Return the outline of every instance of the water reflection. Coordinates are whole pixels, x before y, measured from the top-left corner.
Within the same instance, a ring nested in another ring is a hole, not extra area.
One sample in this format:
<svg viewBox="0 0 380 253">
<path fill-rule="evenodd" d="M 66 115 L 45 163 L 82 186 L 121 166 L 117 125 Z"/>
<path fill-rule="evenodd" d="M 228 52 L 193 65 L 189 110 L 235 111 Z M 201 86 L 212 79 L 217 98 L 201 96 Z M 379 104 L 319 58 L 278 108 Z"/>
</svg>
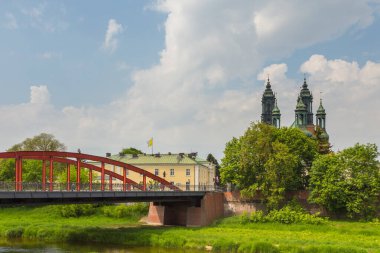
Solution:
<svg viewBox="0 0 380 253">
<path fill-rule="evenodd" d="M 204 253 L 205 251 L 182 249 L 151 248 L 146 247 L 134 248 L 127 248 L 120 246 L 117 247 L 113 245 L 97 244 L 92 243 L 90 244 L 50 244 L 41 242 L 21 241 L 0 241 L 0 253 L 6 252 L 7 253 L 39 253 L 43 252 L 50 253 L 112 253 Z"/>
</svg>

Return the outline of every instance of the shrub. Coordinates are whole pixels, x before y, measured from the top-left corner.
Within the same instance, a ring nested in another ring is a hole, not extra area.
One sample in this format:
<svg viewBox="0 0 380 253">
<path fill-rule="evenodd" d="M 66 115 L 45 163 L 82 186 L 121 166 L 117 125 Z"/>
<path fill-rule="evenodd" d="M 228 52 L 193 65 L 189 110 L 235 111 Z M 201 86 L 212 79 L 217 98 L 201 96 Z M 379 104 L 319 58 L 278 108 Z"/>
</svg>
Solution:
<svg viewBox="0 0 380 253">
<path fill-rule="evenodd" d="M 120 218 L 131 217 L 139 217 L 147 214 L 149 207 L 147 204 L 143 203 L 138 203 L 136 204 L 128 205 L 108 206 L 103 207 L 103 214 L 108 217 Z"/>
<path fill-rule="evenodd" d="M 60 215 L 63 217 L 72 217 L 89 216 L 95 213 L 96 212 L 96 208 L 93 205 L 89 204 L 73 204 L 69 205 L 63 205 L 60 209 Z"/>
<path fill-rule="evenodd" d="M 252 223 L 277 222 L 275 223 L 291 224 L 295 223 L 306 224 L 322 224 L 326 222 L 326 218 L 319 217 L 318 214 L 310 214 L 300 209 L 294 210 L 289 205 L 279 210 L 273 210 L 266 215 L 261 211 L 252 212 L 249 217 L 245 212 L 240 218 L 241 224 Z"/>
</svg>

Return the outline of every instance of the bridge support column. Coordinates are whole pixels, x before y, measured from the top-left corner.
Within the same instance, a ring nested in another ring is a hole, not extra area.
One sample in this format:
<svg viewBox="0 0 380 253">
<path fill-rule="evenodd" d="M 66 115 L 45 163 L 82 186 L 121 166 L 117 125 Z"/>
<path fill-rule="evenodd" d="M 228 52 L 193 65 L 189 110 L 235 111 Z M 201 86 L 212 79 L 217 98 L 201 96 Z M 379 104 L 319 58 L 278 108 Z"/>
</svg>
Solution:
<svg viewBox="0 0 380 253">
<path fill-rule="evenodd" d="M 146 177 L 147 176 L 143 175 L 143 191 L 146 191 Z"/>
<path fill-rule="evenodd" d="M 44 160 L 42 160 L 42 190 L 45 191 L 46 191 L 46 161 Z"/>
<path fill-rule="evenodd" d="M 20 157 L 19 160 L 19 190 L 22 191 L 23 189 L 22 173 L 23 164 L 22 163 L 23 159 L 22 161 L 22 157 Z"/>
<path fill-rule="evenodd" d="M 66 167 L 67 171 L 67 191 L 70 191 L 70 176 L 71 178 L 70 171 L 70 164 L 67 164 L 67 169 Z"/>
<path fill-rule="evenodd" d="M 92 169 L 89 169 L 89 190 L 92 191 Z"/>
<path fill-rule="evenodd" d="M 77 159 L 77 178 L 76 182 L 77 180 L 77 185 L 76 190 L 79 191 L 80 191 L 80 159 Z"/>
<path fill-rule="evenodd" d="M 223 217 L 224 213 L 224 197 L 223 193 L 209 192 L 197 203 L 181 202 L 151 203 L 150 205 L 148 217 L 148 223 L 154 225 L 177 225 L 191 227 L 197 227 L 210 225 L 214 220 Z"/>
<path fill-rule="evenodd" d="M 101 164 L 101 191 L 104 191 L 105 177 L 104 179 L 105 175 L 105 165 L 103 161 Z"/>
<path fill-rule="evenodd" d="M 18 191 L 19 175 L 19 167 L 18 158 L 16 158 L 15 161 L 15 191 Z"/>
<path fill-rule="evenodd" d="M 123 168 L 123 191 L 126 191 L 126 168 Z"/>
<path fill-rule="evenodd" d="M 112 183 L 112 178 L 113 177 L 109 176 L 109 191 L 112 191 L 112 187 L 113 181 Z"/>
<path fill-rule="evenodd" d="M 50 158 L 49 173 L 49 191 L 53 191 L 53 160 L 51 156 Z"/>
</svg>

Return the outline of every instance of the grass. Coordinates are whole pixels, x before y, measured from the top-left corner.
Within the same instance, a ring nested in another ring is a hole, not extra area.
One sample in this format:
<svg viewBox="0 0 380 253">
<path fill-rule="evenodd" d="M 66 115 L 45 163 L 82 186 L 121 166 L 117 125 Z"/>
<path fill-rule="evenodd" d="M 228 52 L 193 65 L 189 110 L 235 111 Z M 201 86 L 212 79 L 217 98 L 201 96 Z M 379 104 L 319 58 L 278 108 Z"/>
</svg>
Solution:
<svg viewBox="0 0 380 253">
<path fill-rule="evenodd" d="M 241 224 L 241 217 L 231 217 L 220 220 L 212 226 L 201 228 L 167 227 L 153 227 L 143 226 L 137 222 L 143 214 L 143 209 L 134 207 L 133 212 L 115 207 L 98 207 L 84 216 L 65 218 L 61 215 L 62 206 L 56 206 L 28 207 L 12 207 L 0 209 L 0 236 L 4 238 L 20 238 L 36 240 L 64 242 L 95 242 L 117 244 L 132 246 L 149 246 L 173 248 L 182 248 L 203 249 L 207 246 L 212 246 L 214 252 L 274 252 L 314 253 L 325 252 L 332 253 L 336 252 L 351 253 L 359 252 L 380 253 L 380 226 L 378 222 L 370 223 L 339 221 L 328 221 L 322 224 L 298 224 L 262 223 L 253 223 Z"/>
</svg>

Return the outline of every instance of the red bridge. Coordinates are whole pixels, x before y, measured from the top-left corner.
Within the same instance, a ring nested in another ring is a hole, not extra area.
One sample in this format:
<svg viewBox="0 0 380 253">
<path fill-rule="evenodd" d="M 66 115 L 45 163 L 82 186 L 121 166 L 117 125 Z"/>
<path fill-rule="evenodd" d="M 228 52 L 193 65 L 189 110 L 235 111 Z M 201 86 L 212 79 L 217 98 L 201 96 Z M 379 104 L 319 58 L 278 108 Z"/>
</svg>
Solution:
<svg viewBox="0 0 380 253">
<path fill-rule="evenodd" d="M 17 152 L 6 152 L 0 153 L 0 159 L 15 159 L 15 191 L 23 191 L 22 166 L 22 161 L 27 159 L 31 160 L 41 160 L 42 176 L 41 191 L 54 191 L 54 166 L 54 162 L 66 164 L 67 172 L 67 180 L 66 187 L 67 191 L 73 190 L 72 187 L 72 182 L 70 182 L 70 165 L 76 165 L 76 174 L 75 191 L 81 191 L 81 184 L 80 179 L 81 169 L 87 169 L 89 174 L 89 189 L 85 190 L 93 191 L 93 171 L 99 172 L 101 176 L 100 189 L 102 191 L 106 190 L 105 175 L 108 175 L 109 179 L 109 186 L 108 190 L 112 191 L 113 179 L 119 180 L 123 187 L 123 191 L 131 190 L 132 187 L 145 191 L 147 189 L 146 184 L 146 179 L 147 177 L 155 181 L 160 184 L 162 188 L 166 188 L 172 190 L 180 190 L 179 188 L 171 184 L 167 181 L 147 171 L 129 164 L 103 157 L 86 154 L 68 152 L 46 151 L 21 151 Z M 133 181 L 127 177 L 127 170 L 133 171 L 142 175 L 143 179 L 142 185 Z M 105 169 L 106 164 L 117 166 L 123 168 L 122 176 L 110 170 Z M 49 164 L 49 179 L 46 183 L 46 164 Z M 101 167 L 94 165 L 94 163 L 100 164 Z"/>
<path fill-rule="evenodd" d="M 82 203 L 105 202 L 152 202 L 149 214 L 149 220 L 153 223 L 197 226 L 209 224 L 215 218 L 220 217 L 223 213 L 223 203 L 220 193 L 210 193 L 216 190 L 212 186 L 200 189 L 195 186 L 185 191 L 162 178 L 133 165 L 103 157 L 80 153 L 49 151 L 19 151 L 17 152 L 6 152 L 0 153 L 0 159 L 15 159 L 15 181 L 11 183 L 7 182 L 0 182 L 0 204 L 57 203 Z M 23 182 L 23 160 L 40 160 L 42 173 L 41 182 Z M 67 177 L 64 184 L 54 182 L 54 163 L 65 164 Z M 143 178 L 142 183 L 138 183 L 127 177 L 127 170 L 141 174 Z M 70 182 L 70 166 L 76 166 L 76 182 Z M 122 175 L 105 168 L 107 164 L 122 168 Z M 85 183 L 80 182 L 81 170 L 87 170 L 89 181 Z M 93 171 L 100 173 L 100 183 L 93 180 Z M 156 182 L 155 187 L 147 187 L 147 178 Z M 104 182 L 106 174 L 108 178 L 108 183 Z M 209 205 L 208 212 L 204 207 Z M 47 181 L 47 168 L 49 173 Z"/>
</svg>

